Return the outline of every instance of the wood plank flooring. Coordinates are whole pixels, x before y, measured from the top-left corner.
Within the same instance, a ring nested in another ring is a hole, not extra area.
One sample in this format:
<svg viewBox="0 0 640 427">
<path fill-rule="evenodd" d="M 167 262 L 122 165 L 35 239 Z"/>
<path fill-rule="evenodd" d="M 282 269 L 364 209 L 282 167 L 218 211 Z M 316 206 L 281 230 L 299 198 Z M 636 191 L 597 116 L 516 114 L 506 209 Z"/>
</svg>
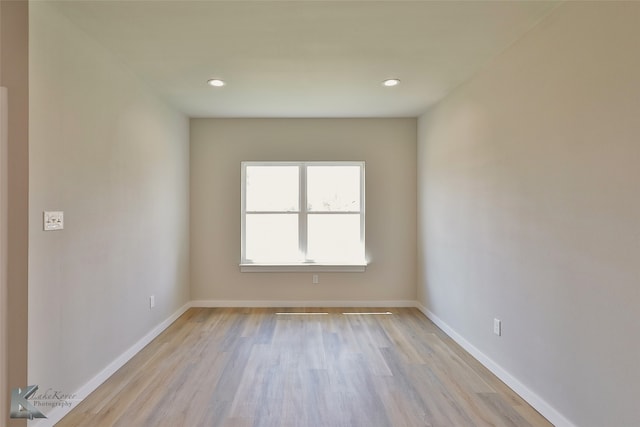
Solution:
<svg viewBox="0 0 640 427">
<path fill-rule="evenodd" d="M 60 427 L 76 426 L 169 427 L 187 426 L 254 427 L 433 427 L 514 426 L 521 427 L 552 426 L 546 420 L 448 337 L 416 309 L 402 308 L 378 309 L 262 309 L 198 308 L 189 310 L 56 425 Z M 387 311 L 393 314 L 342 314 Z"/>
</svg>

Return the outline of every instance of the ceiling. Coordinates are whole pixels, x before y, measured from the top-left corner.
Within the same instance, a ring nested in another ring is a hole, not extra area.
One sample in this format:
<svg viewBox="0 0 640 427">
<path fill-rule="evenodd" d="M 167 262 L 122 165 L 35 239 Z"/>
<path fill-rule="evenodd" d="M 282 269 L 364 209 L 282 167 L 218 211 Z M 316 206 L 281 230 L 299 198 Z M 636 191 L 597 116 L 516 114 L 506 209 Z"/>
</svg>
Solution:
<svg viewBox="0 0 640 427">
<path fill-rule="evenodd" d="M 170 103 L 191 117 L 413 117 L 421 114 L 467 79 L 539 22 L 557 6 L 558 2 L 534 1 L 324 1 L 75 1 L 52 2 L 71 21 L 117 57 Z M 382 87 L 382 79 L 398 77 L 402 84 L 393 88 Z M 212 88 L 205 83 L 212 77 L 224 79 L 227 84 L 221 88 Z"/>
</svg>

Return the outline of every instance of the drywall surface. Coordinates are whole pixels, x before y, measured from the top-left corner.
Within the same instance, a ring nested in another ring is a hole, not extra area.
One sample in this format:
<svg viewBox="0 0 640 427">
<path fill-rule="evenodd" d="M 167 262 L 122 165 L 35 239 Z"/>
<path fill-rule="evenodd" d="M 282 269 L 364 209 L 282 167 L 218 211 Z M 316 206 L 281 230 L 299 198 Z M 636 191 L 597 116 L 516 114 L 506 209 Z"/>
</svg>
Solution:
<svg viewBox="0 0 640 427">
<path fill-rule="evenodd" d="M 416 119 L 191 119 L 191 291 L 193 300 L 252 301 L 390 301 L 415 300 L 416 266 L 415 250 L 416 246 Z M 353 160 L 366 162 L 366 250 L 370 263 L 365 273 L 319 273 L 319 284 L 312 284 L 312 273 L 241 273 L 239 269 L 240 255 L 240 193 L 241 161 L 269 161 Z"/>
<path fill-rule="evenodd" d="M 419 299 L 429 310 L 576 425 L 584 427 L 640 426 L 640 339 L 640 166 L 640 56 L 638 52 L 640 4 L 629 2 L 567 2 L 478 74 L 419 120 Z M 503 336 L 492 334 L 493 317 L 502 319 Z"/>
<path fill-rule="evenodd" d="M 72 394 L 141 338 L 188 301 L 188 190 L 189 174 L 188 119 L 168 107 L 145 88 L 144 84 L 95 43 L 44 2 L 31 2 L 30 7 L 30 79 L 31 97 L 30 110 L 29 343 L 29 383 L 39 385 L 43 393 L 49 389 Z M 64 211 L 64 230 L 43 232 L 42 219 L 44 210 Z M 151 295 L 155 296 L 156 307 L 151 311 L 149 301 Z"/>
</svg>

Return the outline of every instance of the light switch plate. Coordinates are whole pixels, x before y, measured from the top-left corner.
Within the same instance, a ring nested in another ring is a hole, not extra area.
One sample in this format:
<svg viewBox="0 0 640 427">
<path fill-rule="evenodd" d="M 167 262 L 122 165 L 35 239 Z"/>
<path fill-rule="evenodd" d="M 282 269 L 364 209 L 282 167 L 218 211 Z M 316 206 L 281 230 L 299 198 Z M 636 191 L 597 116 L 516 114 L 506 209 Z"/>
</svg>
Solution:
<svg viewBox="0 0 640 427">
<path fill-rule="evenodd" d="M 43 226 L 45 231 L 49 231 L 62 230 L 64 227 L 64 215 L 62 211 L 45 211 L 43 217 Z"/>
</svg>

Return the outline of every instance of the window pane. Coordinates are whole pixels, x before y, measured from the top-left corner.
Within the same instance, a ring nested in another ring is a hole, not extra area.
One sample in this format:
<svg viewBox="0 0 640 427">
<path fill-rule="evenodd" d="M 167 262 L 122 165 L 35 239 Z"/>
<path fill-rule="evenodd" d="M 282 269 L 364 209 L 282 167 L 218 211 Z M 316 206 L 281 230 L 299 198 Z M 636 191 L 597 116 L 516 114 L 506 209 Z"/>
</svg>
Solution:
<svg viewBox="0 0 640 427">
<path fill-rule="evenodd" d="M 309 214 L 308 219 L 308 251 L 308 259 L 318 262 L 338 262 L 342 263 L 353 262 L 362 262 L 364 259 L 364 252 L 360 237 L 360 218 L 359 214 Z"/>
<path fill-rule="evenodd" d="M 297 262 L 301 260 L 299 252 L 298 233 L 298 214 L 247 214 L 245 225 L 245 252 L 247 260 L 255 262 L 265 262 L 269 263 L 276 262 Z"/>
<path fill-rule="evenodd" d="M 360 211 L 360 166 L 309 166 L 307 169 L 307 203 L 309 211 Z"/>
<path fill-rule="evenodd" d="M 246 211 L 298 211 L 299 207 L 299 170 L 298 166 L 246 166 Z"/>
</svg>

